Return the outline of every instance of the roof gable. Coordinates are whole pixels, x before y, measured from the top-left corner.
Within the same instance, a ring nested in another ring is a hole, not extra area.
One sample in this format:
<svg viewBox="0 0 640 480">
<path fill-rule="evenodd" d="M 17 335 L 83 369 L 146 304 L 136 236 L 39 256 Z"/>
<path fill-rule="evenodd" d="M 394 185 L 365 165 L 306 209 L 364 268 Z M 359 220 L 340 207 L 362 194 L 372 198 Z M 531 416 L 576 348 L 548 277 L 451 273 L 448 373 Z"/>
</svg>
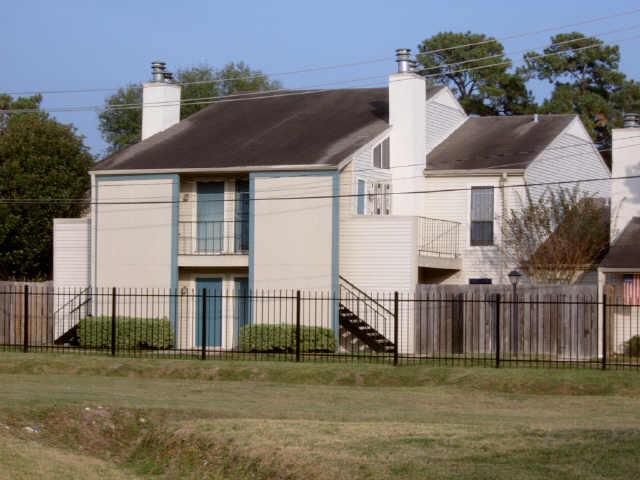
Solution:
<svg viewBox="0 0 640 480">
<path fill-rule="evenodd" d="M 427 155 L 427 170 L 436 170 L 511 169 L 525 169 L 573 120 L 575 115 L 540 115 L 536 123 L 531 115 L 518 116 L 469 117 L 464 123 Z"/>
</svg>

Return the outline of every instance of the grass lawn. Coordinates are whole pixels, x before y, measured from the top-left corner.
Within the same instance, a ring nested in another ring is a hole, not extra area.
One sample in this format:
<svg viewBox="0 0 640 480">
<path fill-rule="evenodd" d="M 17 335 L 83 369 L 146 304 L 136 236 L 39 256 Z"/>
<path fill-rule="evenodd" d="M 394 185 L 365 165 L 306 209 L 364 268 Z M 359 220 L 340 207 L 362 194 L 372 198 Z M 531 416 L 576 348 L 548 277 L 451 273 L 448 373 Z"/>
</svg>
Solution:
<svg viewBox="0 0 640 480">
<path fill-rule="evenodd" d="M 350 364 L 295 364 L 283 363 L 129 359 L 68 355 L 3 353 L 0 362 L 0 479 L 40 478 L 90 478 L 339 479 L 399 478 L 442 479 L 569 479 L 638 478 L 640 472 L 640 372 L 606 372 L 583 370 L 399 367 Z"/>
</svg>

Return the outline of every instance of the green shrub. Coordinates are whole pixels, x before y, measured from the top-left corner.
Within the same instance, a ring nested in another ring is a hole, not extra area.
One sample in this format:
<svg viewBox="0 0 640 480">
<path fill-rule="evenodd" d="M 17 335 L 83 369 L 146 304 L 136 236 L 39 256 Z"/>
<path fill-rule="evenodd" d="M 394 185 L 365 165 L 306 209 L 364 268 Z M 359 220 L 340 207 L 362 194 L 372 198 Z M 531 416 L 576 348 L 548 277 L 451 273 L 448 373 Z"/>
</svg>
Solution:
<svg viewBox="0 0 640 480">
<path fill-rule="evenodd" d="M 296 325 L 285 324 L 269 325 L 259 325 L 248 325 L 241 328 L 239 339 L 240 348 L 246 352 L 283 352 L 294 353 L 296 348 Z M 336 347 L 336 339 L 332 329 L 312 326 L 300 326 L 300 352 L 334 352 Z"/>
<path fill-rule="evenodd" d="M 640 334 L 632 337 L 624 343 L 624 354 L 629 356 L 636 357 L 640 357 Z"/>
<path fill-rule="evenodd" d="M 173 347 L 173 335 L 169 319 L 157 319 L 126 317 L 116 317 L 116 323 L 117 327 L 116 342 L 118 348 L 127 349 L 135 348 L 150 349 L 163 349 Z M 111 335 L 112 321 L 110 317 L 87 317 L 78 323 L 78 337 L 80 346 L 90 348 L 111 348 Z"/>
</svg>

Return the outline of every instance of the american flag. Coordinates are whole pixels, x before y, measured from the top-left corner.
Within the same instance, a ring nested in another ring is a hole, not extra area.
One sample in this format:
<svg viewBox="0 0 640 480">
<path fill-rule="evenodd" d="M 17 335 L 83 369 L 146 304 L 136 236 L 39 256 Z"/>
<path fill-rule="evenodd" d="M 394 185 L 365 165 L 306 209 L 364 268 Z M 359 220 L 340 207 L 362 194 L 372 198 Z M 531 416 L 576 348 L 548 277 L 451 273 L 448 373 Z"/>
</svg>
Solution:
<svg viewBox="0 0 640 480">
<path fill-rule="evenodd" d="M 628 305 L 640 305 L 640 274 L 631 274 L 627 275 L 624 275 L 623 284 L 623 291 L 624 303 Z"/>
</svg>

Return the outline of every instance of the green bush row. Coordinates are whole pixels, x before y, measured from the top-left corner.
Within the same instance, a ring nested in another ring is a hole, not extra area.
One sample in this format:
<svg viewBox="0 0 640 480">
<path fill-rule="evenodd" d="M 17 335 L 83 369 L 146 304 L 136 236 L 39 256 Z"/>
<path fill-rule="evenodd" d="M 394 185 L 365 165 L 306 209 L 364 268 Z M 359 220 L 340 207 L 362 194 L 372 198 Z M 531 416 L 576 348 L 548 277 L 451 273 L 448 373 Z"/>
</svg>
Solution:
<svg viewBox="0 0 640 480">
<path fill-rule="evenodd" d="M 296 325 L 285 324 L 265 325 L 246 325 L 240 329 L 239 343 L 241 350 L 247 352 L 286 352 L 293 353 L 296 349 Z M 336 347 L 336 339 L 332 329 L 310 326 L 300 326 L 300 352 L 334 352 Z"/>
<path fill-rule="evenodd" d="M 170 322 L 166 319 L 157 319 L 126 317 L 116 317 L 116 343 L 119 348 L 134 348 L 165 349 L 173 346 L 173 335 Z M 78 338 L 80 346 L 94 348 L 109 348 L 111 344 L 112 321 L 110 317 L 88 317 L 80 321 L 78 325 Z"/>
</svg>

